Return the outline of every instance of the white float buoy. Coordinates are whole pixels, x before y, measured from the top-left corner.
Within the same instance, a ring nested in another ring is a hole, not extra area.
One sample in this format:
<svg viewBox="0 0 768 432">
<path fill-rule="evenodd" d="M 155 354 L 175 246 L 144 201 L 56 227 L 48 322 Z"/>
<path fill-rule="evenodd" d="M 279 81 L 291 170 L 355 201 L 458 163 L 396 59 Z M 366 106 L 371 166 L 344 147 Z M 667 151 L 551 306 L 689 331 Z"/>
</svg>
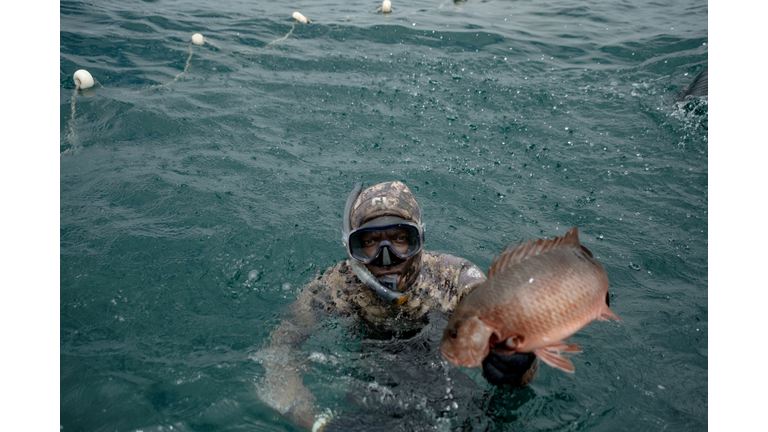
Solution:
<svg viewBox="0 0 768 432">
<path fill-rule="evenodd" d="M 205 39 L 203 35 L 199 33 L 197 33 L 192 36 L 192 43 L 196 45 L 201 46 L 205 43 Z"/>
<path fill-rule="evenodd" d="M 309 23 L 313 22 L 299 12 L 297 11 L 295 11 L 292 15 L 293 18 L 297 20 L 297 21 L 305 24 L 309 22 Z"/>
<path fill-rule="evenodd" d="M 95 80 L 89 72 L 83 69 L 79 69 L 73 75 L 73 79 L 76 85 L 71 98 L 71 117 L 69 123 L 70 132 L 67 137 L 71 143 L 71 147 L 60 154 L 62 156 L 78 147 L 79 143 L 76 137 L 74 128 L 75 114 L 75 102 L 79 91 L 89 89 L 94 86 Z"/>
<path fill-rule="evenodd" d="M 75 83 L 77 88 L 82 89 L 86 89 L 92 87 L 94 84 L 94 80 L 91 74 L 87 70 L 81 69 L 74 72 L 73 79 Z"/>
</svg>

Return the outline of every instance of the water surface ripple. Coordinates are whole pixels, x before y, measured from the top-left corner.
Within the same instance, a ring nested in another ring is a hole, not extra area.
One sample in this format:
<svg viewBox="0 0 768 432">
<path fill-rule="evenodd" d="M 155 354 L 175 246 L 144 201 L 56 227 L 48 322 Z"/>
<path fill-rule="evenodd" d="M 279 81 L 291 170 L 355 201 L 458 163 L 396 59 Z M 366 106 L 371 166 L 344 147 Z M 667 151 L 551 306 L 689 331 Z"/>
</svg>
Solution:
<svg viewBox="0 0 768 432">
<path fill-rule="evenodd" d="M 301 348 L 313 365 L 305 379 L 321 406 L 352 417 L 357 426 L 390 430 L 697 430 L 707 428 L 708 383 L 708 185 L 707 98 L 675 104 L 676 93 L 708 65 L 707 2 L 688 0 L 674 4 L 652 1 L 450 1 L 394 2 L 395 14 L 375 14 L 376 1 L 269 2 L 107 1 L 94 3 L 60 2 L 60 392 L 61 426 L 63 431 L 296 430 L 257 399 L 255 389 L 264 371 L 254 357 L 302 285 L 345 256 L 339 241 L 343 203 L 355 182 L 405 181 L 419 200 L 427 226 L 427 248 L 464 257 L 486 269 L 507 241 L 559 235 L 578 225 L 582 241 L 604 263 L 611 282 L 612 308 L 624 322 L 591 324 L 571 339 L 585 349 L 574 358 L 574 376 L 543 366 L 539 380 L 521 392 L 493 388 L 474 370 L 460 370 L 444 363 L 435 348 L 443 324 L 438 319 L 419 334 L 398 342 L 367 339 L 351 321 L 330 321 Z M 77 97 L 72 119 L 73 72 L 86 68 L 102 85 Z M 189 48 L 192 33 L 202 32 L 213 45 Z M 295 26 L 290 16 L 297 9 L 314 22 Z"/>
</svg>

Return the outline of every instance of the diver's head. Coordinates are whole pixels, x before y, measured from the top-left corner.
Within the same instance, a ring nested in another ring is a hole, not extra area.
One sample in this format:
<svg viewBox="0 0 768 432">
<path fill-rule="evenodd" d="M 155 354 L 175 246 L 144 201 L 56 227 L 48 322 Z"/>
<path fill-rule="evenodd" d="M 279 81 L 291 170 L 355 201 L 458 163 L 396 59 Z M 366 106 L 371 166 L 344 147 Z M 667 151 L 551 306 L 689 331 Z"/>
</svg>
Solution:
<svg viewBox="0 0 768 432">
<path fill-rule="evenodd" d="M 419 207 L 413 195 L 403 182 L 385 182 L 370 187 L 362 192 L 353 203 L 349 214 L 351 230 L 348 240 L 347 249 L 349 257 L 361 263 L 387 288 L 401 292 L 405 291 L 415 280 L 418 273 L 424 239 L 423 226 Z"/>
</svg>

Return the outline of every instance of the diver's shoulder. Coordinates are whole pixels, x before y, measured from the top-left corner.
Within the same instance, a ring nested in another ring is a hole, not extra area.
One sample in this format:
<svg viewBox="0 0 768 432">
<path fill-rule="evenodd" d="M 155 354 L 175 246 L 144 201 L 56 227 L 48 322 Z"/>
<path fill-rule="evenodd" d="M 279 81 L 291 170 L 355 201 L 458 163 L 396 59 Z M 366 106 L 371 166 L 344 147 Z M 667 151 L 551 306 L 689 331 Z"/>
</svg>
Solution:
<svg viewBox="0 0 768 432">
<path fill-rule="evenodd" d="M 305 284 L 302 291 L 316 294 L 332 285 L 338 284 L 342 280 L 346 279 L 349 274 L 351 274 L 351 268 L 347 260 L 343 260 L 334 264 L 315 274 L 312 280 Z"/>
<path fill-rule="evenodd" d="M 451 267 L 459 269 L 463 268 L 476 267 L 475 264 L 464 258 L 458 257 L 450 254 L 434 252 L 425 250 L 423 259 L 431 262 L 442 267 Z"/>
<path fill-rule="evenodd" d="M 325 279 L 332 276 L 345 275 L 351 274 L 352 270 L 348 260 L 342 260 L 326 268 L 320 275 L 319 279 Z"/>
<path fill-rule="evenodd" d="M 473 289 L 476 286 L 486 280 L 486 276 L 478 266 L 466 259 L 449 254 L 434 253 L 430 252 L 426 260 L 428 264 L 426 267 L 431 269 L 432 273 L 444 275 L 453 281 L 452 284 L 460 297 Z"/>
<path fill-rule="evenodd" d="M 354 274 L 348 261 L 344 260 L 328 267 L 321 273 L 319 271 L 314 279 L 305 285 L 298 299 L 298 303 L 303 303 L 307 305 L 306 310 L 320 310 L 337 315 L 347 315 L 352 309 L 351 296 L 356 292 L 359 282 Z"/>
<path fill-rule="evenodd" d="M 453 261 L 460 258 L 450 254 L 437 252 L 433 251 L 424 250 L 423 253 L 424 259 L 436 260 L 442 262 L 446 262 Z"/>
</svg>

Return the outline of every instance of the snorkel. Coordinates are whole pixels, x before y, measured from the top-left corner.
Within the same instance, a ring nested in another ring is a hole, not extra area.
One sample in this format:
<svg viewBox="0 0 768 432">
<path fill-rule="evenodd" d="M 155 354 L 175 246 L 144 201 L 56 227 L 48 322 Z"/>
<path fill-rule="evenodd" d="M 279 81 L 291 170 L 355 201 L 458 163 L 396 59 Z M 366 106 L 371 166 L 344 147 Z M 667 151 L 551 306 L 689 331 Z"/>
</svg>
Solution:
<svg viewBox="0 0 768 432">
<path fill-rule="evenodd" d="M 352 206 L 362 191 L 362 182 L 355 185 L 346 202 L 343 217 L 343 235 L 342 240 L 348 255 L 348 260 L 356 276 L 367 286 L 384 299 L 400 306 L 408 300 L 408 296 L 400 292 L 396 291 L 396 277 L 394 284 L 388 283 L 393 289 L 387 288 L 363 265 L 351 256 L 347 247 L 348 243 L 349 235 L 351 231 L 351 212 Z"/>
</svg>

